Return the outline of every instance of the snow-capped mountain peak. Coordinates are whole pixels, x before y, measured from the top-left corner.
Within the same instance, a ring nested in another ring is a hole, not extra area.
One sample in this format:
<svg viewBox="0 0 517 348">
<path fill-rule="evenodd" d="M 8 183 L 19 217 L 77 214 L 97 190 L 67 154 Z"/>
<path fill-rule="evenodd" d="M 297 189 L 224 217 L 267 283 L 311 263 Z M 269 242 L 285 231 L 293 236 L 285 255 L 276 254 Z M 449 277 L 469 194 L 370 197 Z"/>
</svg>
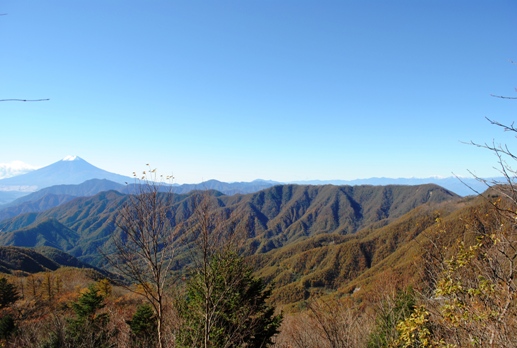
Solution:
<svg viewBox="0 0 517 348">
<path fill-rule="evenodd" d="M 74 155 L 69 155 L 65 157 L 61 160 L 64 161 L 74 161 L 80 159 L 78 156 Z"/>
</svg>

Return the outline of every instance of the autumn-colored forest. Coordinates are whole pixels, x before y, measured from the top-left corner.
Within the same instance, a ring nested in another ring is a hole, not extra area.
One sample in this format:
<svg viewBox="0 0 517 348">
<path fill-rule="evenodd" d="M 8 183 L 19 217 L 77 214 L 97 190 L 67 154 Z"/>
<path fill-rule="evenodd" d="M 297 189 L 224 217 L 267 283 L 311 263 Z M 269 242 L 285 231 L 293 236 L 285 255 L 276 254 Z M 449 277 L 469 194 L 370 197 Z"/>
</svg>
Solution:
<svg viewBox="0 0 517 348">
<path fill-rule="evenodd" d="M 298 259 L 284 258 L 279 265 L 303 272 L 299 267 L 319 267 L 322 272 L 338 272 L 346 267 L 351 278 L 341 280 L 339 276 L 332 277 L 325 288 L 309 281 L 294 283 L 291 287 L 263 281 L 271 278 L 271 268 L 277 257 L 274 253 L 268 258 L 237 255 L 232 248 L 224 247 L 235 241 L 216 242 L 211 234 L 197 236 L 206 239 L 206 244 L 200 244 L 199 261 L 190 272 L 168 278 L 163 288 L 160 343 L 157 334 L 157 315 L 152 296 L 156 290 L 151 283 L 129 282 L 92 269 L 61 267 L 53 271 L 35 272 L 14 271 L 5 274 L 0 281 L 0 335 L 4 347 L 107 347 L 190 346 L 359 347 L 452 347 L 477 346 L 512 347 L 516 345 L 514 260 L 517 255 L 515 231 L 515 204 L 510 186 L 493 187 L 480 197 L 471 197 L 416 208 L 387 225 L 370 231 L 361 231 L 352 237 L 335 238 L 331 243 L 323 236 L 299 244 L 299 250 L 286 251 Z M 248 330 L 256 324 L 257 329 L 237 334 L 235 327 L 247 325 Z M 297 286 L 310 296 L 299 300 Z M 247 315 L 261 318 L 246 323 Z M 304 245 L 308 242 L 320 245 L 314 249 Z M 335 261 L 335 269 L 328 265 L 327 259 Z M 354 250 L 368 250 L 359 256 Z M 213 321 L 206 327 L 209 313 Z M 249 305 L 248 312 L 237 310 Z M 384 251 L 391 244 L 394 251 Z M 233 291 L 240 286 L 245 292 Z M 208 329 L 208 340 L 202 333 Z"/>
</svg>

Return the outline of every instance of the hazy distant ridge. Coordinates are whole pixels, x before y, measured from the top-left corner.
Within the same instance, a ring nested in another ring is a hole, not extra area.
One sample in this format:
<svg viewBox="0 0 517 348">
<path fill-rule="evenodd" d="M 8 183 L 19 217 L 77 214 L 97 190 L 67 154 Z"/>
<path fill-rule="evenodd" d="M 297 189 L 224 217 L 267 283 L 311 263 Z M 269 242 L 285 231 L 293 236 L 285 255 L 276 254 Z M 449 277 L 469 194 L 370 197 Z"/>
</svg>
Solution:
<svg viewBox="0 0 517 348">
<path fill-rule="evenodd" d="M 292 183 L 307 185 L 322 185 L 326 184 L 341 185 L 349 185 L 353 186 L 358 185 L 383 185 L 412 185 L 435 184 L 447 189 L 461 196 L 475 195 L 475 191 L 480 193 L 484 192 L 488 187 L 482 182 L 474 178 L 459 178 L 453 176 L 442 178 L 438 177 L 420 178 L 392 178 L 378 177 L 364 179 L 346 180 L 318 180 L 296 181 Z M 491 180 L 504 182 L 504 178 L 492 178 Z"/>
</svg>

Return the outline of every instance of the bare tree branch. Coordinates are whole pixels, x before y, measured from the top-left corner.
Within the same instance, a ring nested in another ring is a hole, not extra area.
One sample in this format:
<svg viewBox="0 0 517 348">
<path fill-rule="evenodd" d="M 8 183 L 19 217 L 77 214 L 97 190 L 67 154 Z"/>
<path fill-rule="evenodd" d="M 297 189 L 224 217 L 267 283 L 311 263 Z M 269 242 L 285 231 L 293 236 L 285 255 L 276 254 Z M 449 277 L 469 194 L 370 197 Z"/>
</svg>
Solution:
<svg viewBox="0 0 517 348">
<path fill-rule="evenodd" d="M 490 96 L 503 99 L 517 99 L 517 97 L 510 97 L 498 95 L 490 94 Z"/>
<path fill-rule="evenodd" d="M 130 290 L 144 296 L 154 309 L 157 320 L 157 344 L 160 348 L 164 346 L 163 323 L 165 318 L 166 298 L 165 293 L 167 282 L 170 277 L 176 249 L 174 239 L 177 234 L 177 227 L 172 224 L 169 216 L 173 197 L 172 192 L 162 192 L 165 184 L 156 182 L 156 169 L 144 171 L 141 179 L 136 179 L 136 193 L 129 195 L 117 218 L 116 224 L 121 233 L 112 237 L 114 252 L 106 250 L 101 251 L 107 261 L 120 275 L 138 285 L 141 288 L 126 287 Z"/>
<path fill-rule="evenodd" d="M 0 102 L 9 102 L 13 101 L 24 102 L 36 102 L 45 101 L 49 101 L 50 99 L 46 98 L 48 99 L 0 99 Z"/>
</svg>

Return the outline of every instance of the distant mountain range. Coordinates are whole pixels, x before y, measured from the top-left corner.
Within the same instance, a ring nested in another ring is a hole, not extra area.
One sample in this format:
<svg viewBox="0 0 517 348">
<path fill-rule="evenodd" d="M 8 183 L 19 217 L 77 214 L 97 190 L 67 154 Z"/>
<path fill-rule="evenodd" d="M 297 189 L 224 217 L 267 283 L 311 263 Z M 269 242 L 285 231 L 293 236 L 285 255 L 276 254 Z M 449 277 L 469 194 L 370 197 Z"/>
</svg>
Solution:
<svg viewBox="0 0 517 348">
<path fill-rule="evenodd" d="M 62 160 L 45 167 L 27 172 L 31 167 L 25 164 L 18 166 L 22 174 L 0 180 L 0 207 L 17 200 L 16 204 L 40 198 L 47 194 L 66 194 L 70 196 L 82 196 L 93 195 L 104 190 L 116 190 L 120 192 L 128 192 L 128 188 L 135 179 L 106 171 L 92 165 L 78 156 L 67 156 Z M 487 186 L 474 178 L 458 178 L 454 177 L 440 178 L 432 177 L 430 178 L 375 178 L 351 180 L 320 180 L 289 182 L 288 184 L 313 185 L 375 185 L 410 185 L 435 184 L 445 188 L 461 196 L 474 195 L 475 191 L 482 192 L 486 190 Z M 174 193 L 187 193 L 194 190 L 216 190 L 226 195 L 253 193 L 276 185 L 287 184 L 283 182 L 269 181 L 259 179 L 251 182 L 238 182 L 228 183 L 212 180 L 196 184 L 173 185 Z M 24 201 L 16 199 L 29 195 Z M 106 181 L 100 181 L 84 183 L 94 179 Z M 79 185 L 85 183 L 85 185 L 74 187 L 70 185 Z M 35 197 L 30 194 L 39 191 Z M 65 198 L 61 197 L 61 201 Z"/>
</svg>

